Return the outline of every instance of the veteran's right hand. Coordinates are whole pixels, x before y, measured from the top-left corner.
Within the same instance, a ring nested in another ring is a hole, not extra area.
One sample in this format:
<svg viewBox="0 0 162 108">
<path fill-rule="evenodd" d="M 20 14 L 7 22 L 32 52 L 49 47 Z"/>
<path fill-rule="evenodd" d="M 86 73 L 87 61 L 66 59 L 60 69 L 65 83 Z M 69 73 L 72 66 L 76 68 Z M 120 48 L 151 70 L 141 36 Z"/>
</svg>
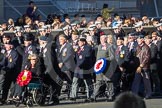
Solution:
<svg viewBox="0 0 162 108">
<path fill-rule="evenodd" d="M 140 66 L 139 66 L 136 71 L 137 73 L 141 73 L 142 69 Z"/>
</svg>

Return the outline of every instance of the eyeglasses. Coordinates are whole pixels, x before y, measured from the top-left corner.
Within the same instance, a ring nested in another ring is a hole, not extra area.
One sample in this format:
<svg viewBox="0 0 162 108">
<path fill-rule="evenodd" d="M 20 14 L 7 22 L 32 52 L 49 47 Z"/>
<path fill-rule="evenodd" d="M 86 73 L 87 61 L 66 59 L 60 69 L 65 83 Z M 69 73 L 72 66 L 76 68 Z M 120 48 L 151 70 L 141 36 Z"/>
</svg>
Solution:
<svg viewBox="0 0 162 108">
<path fill-rule="evenodd" d="M 35 59 L 29 59 L 32 60 L 37 60 Z"/>
<path fill-rule="evenodd" d="M 152 37 L 158 37 L 156 35 L 152 35 Z"/>
</svg>

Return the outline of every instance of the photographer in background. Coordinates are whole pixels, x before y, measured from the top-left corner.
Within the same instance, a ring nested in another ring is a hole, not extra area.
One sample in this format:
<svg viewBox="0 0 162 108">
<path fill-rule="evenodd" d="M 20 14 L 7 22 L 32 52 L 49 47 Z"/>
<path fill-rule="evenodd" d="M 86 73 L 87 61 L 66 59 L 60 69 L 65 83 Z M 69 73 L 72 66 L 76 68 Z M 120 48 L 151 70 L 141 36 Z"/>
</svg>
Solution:
<svg viewBox="0 0 162 108">
<path fill-rule="evenodd" d="M 35 13 L 37 8 L 32 0 L 31 2 L 30 0 L 29 5 L 29 6 L 26 11 L 26 15 L 32 19 L 33 22 L 36 18 L 36 17 Z"/>
</svg>

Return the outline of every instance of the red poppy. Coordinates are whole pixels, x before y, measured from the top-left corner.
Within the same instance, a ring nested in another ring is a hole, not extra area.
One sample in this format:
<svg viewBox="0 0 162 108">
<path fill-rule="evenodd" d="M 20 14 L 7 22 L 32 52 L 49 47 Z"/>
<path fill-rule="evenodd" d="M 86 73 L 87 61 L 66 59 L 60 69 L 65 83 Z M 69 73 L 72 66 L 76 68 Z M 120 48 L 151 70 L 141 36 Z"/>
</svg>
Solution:
<svg viewBox="0 0 162 108">
<path fill-rule="evenodd" d="M 100 62 L 96 65 L 96 69 L 99 69 L 101 67 L 102 63 L 102 61 Z"/>
<path fill-rule="evenodd" d="M 23 86 L 28 85 L 32 78 L 32 72 L 27 70 L 25 70 L 21 72 L 20 73 L 17 78 L 17 84 L 21 86 Z"/>
</svg>

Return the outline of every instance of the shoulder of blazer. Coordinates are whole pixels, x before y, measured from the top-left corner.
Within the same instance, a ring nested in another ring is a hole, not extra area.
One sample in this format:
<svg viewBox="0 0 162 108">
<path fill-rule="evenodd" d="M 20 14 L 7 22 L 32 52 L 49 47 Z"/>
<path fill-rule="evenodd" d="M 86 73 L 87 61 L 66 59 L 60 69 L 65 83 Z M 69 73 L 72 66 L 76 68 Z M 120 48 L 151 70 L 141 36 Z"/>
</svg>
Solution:
<svg viewBox="0 0 162 108">
<path fill-rule="evenodd" d="M 93 48 L 89 45 L 85 45 L 84 47 L 89 50 Z"/>
<path fill-rule="evenodd" d="M 151 43 L 151 47 L 156 48 L 158 47 L 153 43 Z"/>
<path fill-rule="evenodd" d="M 17 54 L 17 51 L 13 49 L 11 50 L 11 54 Z"/>
<path fill-rule="evenodd" d="M 68 47 L 72 47 L 72 46 L 68 41 L 65 46 Z"/>
<path fill-rule="evenodd" d="M 123 45 L 121 48 L 121 50 L 126 50 L 127 48 L 128 47 Z"/>
</svg>

